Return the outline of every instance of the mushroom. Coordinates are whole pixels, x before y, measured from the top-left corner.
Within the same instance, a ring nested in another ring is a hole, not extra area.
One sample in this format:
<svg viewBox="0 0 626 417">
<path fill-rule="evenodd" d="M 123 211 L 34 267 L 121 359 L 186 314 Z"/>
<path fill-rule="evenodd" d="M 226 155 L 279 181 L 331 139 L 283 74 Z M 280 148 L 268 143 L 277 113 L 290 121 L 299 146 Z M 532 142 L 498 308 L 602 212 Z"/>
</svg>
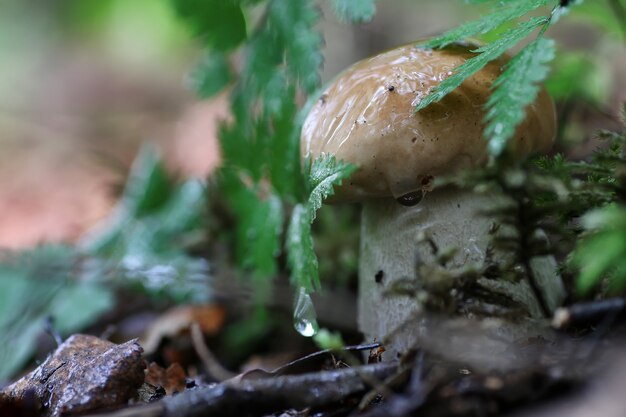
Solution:
<svg viewBox="0 0 626 417">
<path fill-rule="evenodd" d="M 434 180 L 440 176 L 485 165 L 489 158 L 483 133 L 484 106 L 490 94 L 490 86 L 500 73 L 506 58 L 493 61 L 440 101 L 416 113 L 415 106 L 434 87 L 451 74 L 453 69 L 472 56 L 471 45 L 454 44 L 441 50 L 428 50 L 409 44 L 358 62 L 339 75 L 326 89 L 311 109 L 304 123 L 301 138 L 301 152 L 304 157 L 332 154 L 338 159 L 357 165 L 357 171 L 336 190 L 330 202 L 361 202 L 363 206 L 360 245 L 358 319 L 359 328 L 368 339 L 384 338 L 409 319 L 419 308 L 414 298 L 385 296 L 395 281 L 415 276 L 416 259 L 423 263 L 435 262 L 431 248 L 419 242 L 420 236 L 426 234 L 439 248 L 454 247 L 459 248 L 446 267 L 458 268 L 470 263 L 483 264 L 493 221 L 477 212 L 495 204 L 497 197 L 448 186 L 433 188 Z M 551 98 L 542 89 L 534 103 L 528 106 L 525 118 L 510 141 L 508 151 L 515 157 L 548 150 L 553 143 L 555 132 L 555 110 Z M 564 298 L 564 288 L 553 257 L 533 258 L 532 266 L 548 309 L 554 310 Z M 503 292 L 526 307 L 529 317 L 543 316 L 542 311 L 526 282 L 493 289 Z M 400 353 L 411 344 L 413 329 L 394 339 L 392 349 Z"/>
</svg>

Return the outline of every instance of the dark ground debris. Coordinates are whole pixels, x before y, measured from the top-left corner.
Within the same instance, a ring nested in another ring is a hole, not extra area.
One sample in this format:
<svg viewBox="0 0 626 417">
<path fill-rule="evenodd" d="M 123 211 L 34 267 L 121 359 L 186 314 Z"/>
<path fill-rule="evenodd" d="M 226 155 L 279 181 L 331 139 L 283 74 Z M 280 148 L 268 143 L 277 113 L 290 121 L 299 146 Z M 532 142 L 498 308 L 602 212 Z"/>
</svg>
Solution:
<svg viewBox="0 0 626 417">
<path fill-rule="evenodd" d="M 385 354 L 377 343 L 348 348 L 342 352 L 320 351 L 285 364 L 273 370 L 255 369 L 220 382 L 208 382 L 202 371 L 202 360 L 198 356 L 196 368 L 175 363 L 166 368 L 154 362 L 147 366 L 140 345 L 134 340 L 118 345 L 91 336 L 73 335 L 36 369 L 0 392 L 0 416 L 28 417 L 78 415 L 160 417 L 222 416 L 295 417 L 383 417 L 457 417 L 509 415 L 515 412 L 521 417 L 537 416 L 590 417 L 597 415 L 620 417 L 626 416 L 626 402 L 617 390 L 625 385 L 626 363 L 621 354 L 623 328 L 619 317 L 612 315 L 611 328 L 601 325 L 548 332 L 543 336 L 510 341 L 477 321 L 444 320 L 440 317 L 430 318 L 430 326 L 423 326 L 429 341 L 422 343 L 398 361 L 378 362 Z M 605 410 L 600 414 L 594 414 L 594 410 Z M 362 360 L 370 363 L 360 366 Z"/>
<path fill-rule="evenodd" d="M 144 381 L 144 362 L 141 355 L 144 349 L 134 340 L 119 345 L 91 336 L 77 334 L 69 338 L 43 363 L 33 371 L 0 392 L 0 407 L 35 410 L 42 416 L 56 416 L 82 413 L 93 410 L 118 407 L 137 395 L 137 390 Z"/>
</svg>

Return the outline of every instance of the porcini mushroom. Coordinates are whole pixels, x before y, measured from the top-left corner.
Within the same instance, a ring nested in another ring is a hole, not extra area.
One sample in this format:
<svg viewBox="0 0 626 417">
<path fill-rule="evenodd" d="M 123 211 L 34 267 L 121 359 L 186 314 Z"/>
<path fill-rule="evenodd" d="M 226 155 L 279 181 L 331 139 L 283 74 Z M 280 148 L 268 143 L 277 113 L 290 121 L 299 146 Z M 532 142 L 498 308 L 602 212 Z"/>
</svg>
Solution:
<svg viewBox="0 0 626 417">
<path fill-rule="evenodd" d="M 331 202 L 359 202 L 363 204 L 360 247 L 358 319 L 360 329 L 368 339 L 383 338 L 410 317 L 417 309 L 415 300 L 401 297 L 386 297 L 385 293 L 395 281 L 415 275 L 416 256 L 422 262 L 433 262 L 433 254 L 429 247 L 417 244 L 419 235 L 425 233 L 441 248 L 454 247 L 459 249 L 448 265 L 453 268 L 484 261 L 492 220 L 477 213 L 493 204 L 494 197 L 449 187 L 431 189 L 435 178 L 488 163 L 487 143 L 483 137 L 484 106 L 490 94 L 490 86 L 500 73 L 506 57 L 492 62 L 443 99 L 416 113 L 415 106 L 435 86 L 450 75 L 451 71 L 473 55 L 469 45 L 454 44 L 441 50 L 426 50 L 411 44 L 394 49 L 356 63 L 338 76 L 327 88 L 312 108 L 304 123 L 301 138 L 301 154 L 314 158 L 322 154 L 333 154 L 336 158 L 357 165 L 357 171 L 337 189 Z M 542 90 L 534 103 L 527 108 L 526 117 L 509 143 L 508 151 L 517 157 L 546 151 L 551 147 L 555 132 L 555 112 L 551 98 Z M 542 269 L 536 275 L 548 309 L 557 308 L 564 296 L 564 289 L 553 259 L 545 257 L 533 259 L 533 268 Z M 526 305 L 529 317 L 543 315 L 527 286 L 520 285 L 510 297 Z M 402 337 L 395 343 L 394 350 L 401 351 L 410 343 L 411 337 Z"/>
</svg>

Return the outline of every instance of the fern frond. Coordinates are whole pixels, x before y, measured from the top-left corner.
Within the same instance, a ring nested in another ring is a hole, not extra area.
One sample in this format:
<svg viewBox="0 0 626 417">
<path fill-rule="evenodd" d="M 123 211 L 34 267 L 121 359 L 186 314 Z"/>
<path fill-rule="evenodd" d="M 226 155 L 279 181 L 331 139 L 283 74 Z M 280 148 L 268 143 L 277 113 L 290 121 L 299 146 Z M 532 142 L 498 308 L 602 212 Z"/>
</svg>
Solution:
<svg viewBox="0 0 626 417">
<path fill-rule="evenodd" d="M 455 89 L 461 85 L 463 81 L 482 69 L 486 65 L 500 56 L 510 48 L 529 35 L 536 29 L 549 21 L 548 17 L 536 17 L 520 24 L 516 27 L 505 32 L 498 41 L 482 46 L 473 51 L 479 54 L 466 61 L 454 70 L 453 74 L 443 81 L 437 86 L 424 98 L 420 102 L 414 111 L 418 111 L 426 107 L 432 103 L 440 100 Z"/>
<path fill-rule="evenodd" d="M 217 50 L 209 50 L 196 66 L 196 68 L 189 74 L 187 82 L 192 89 L 196 90 L 200 98 L 206 99 L 215 95 L 224 89 L 232 81 L 232 75 L 226 54 Z"/>
<path fill-rule="evenodd" d="M 319 12 L 311 1 L 275 0 L 270 5 L 268 17 L 268 30 L 275 30 L 279 41 L 284 47 L 285 60 L 288 72 L 298 83 L 303 90 L 308 94 L 312 93 L 319 86 L 320 80 L 318 70 L 322 63 L 323 59 L 320 51 L 322 43 L 322 39 L 315 27 L 319 19 Z"/>
<path fill-rule="evenodd" d="M 356 170 L 356 166 L 335 159 L 334 155 L 322 155 L 315 160 L 312 165 L 309 177 L 309 183 L 311 190 L 308 200 L 308 205 L 311 221 L 315 220 L 316 212 L 322 205 L 323 200 L 333 194 L 333 187 L 341 184 L 342 180 L 347 178 Z"/>
<path fill-rule="evenodd" d="M 314 250 L 313 241 L 311 233 L 311 225 L 310 208 L 303 204 L 297 204 L 293 209 L 286 237 L 287 262 L 291 272 L 290 279 L 292 284 L 296 287 L 302 287 L 306 289 L 308 293 L 312 292 L 320 288 L 317 257 Z"/>
<path fill-rule="evenodd" d="M 486 34 L 496 29 L 505 23 L 523 16 L 531 11 L 547 4 L 549 0 L 514 0 L 507 2 L 499 3 L 500 6 L 488 14 L 484 15 L 479 19 L 465 23 L 421 45 L 427 48 L 442 48 L 452 43 L 461 41 L 473 36 Z"/>
<path fill-rule="evenodd" d="M 341 22 L 351 22 L 360 23 L 370 21 L 376 12 L 376 6 L 375 4 L 376 0 L 332 0 L 332 7 L 335 14 Z"/>
<path fill-rule="evenodd" d="M 522 49 L 506 66 L 505 70 L 495 82 L 492 87 L 494 90 L 487 103 L 488 112 L 485 118 L 486 124 L 485 135 L 489 142 L 488 147 L 492 155 L 499 155 L 505 147 L 508 139 L 512 137 L 518 124 L 524 119 L 526 107 L 534 101 L 539 91 L 539 84 L 547 77 L 549 70 L 548 64 L 555 56 L 554 40 L 543 37 L 539 37 Z"/>
<path fill-rule="evenodd" d="M 317 257 L 314 251 L 311 226 L 316 216 L 316 212 L 321 206 L 324 199 L 333 194 L 333 187 L 341 184 L 342 180 L 347 178 L 355 171 L 356 167 L 341 161 L 337 161 L 333 155 L 321 155 L 311 163 L 307 161 L 304 166 L 310 167 L 308 178 L 309 195 L 306 203 L 296 205 L 292 213 L 286 239 L 287 257 L 290 270 L 292 283 L 298 286 L 306 288 L 307 292 L 311 292 L 319 288 L 318 267 Z"/>
</svg>

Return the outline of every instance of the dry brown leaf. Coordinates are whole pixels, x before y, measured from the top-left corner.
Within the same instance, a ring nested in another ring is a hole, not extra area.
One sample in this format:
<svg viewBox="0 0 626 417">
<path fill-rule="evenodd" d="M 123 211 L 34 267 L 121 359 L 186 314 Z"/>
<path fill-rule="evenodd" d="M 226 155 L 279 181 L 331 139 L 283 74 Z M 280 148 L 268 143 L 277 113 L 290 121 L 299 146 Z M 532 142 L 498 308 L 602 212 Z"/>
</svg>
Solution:
<svg viewBox="0 0 626 417">
<path fill-rule="evenodd" d="M 166 369 L 165 369 L 153 361 L 147 368 L 146 373 L 145 382 L 155 386 L 160 386 L 164 388 L 167 395 L 171 395 L 177 392 L 181 392 L 185 390 L 187 376 L 183 368 L 177 363 L 172 364 Z"/>
<path fill-rule="evenodd" d="M 146 354 L 154 353 L 163 339 L 167 337 L 174 337 L 183 332 L 188 331 L 192 323 L 198 323 L 203 333 L 208 336 L 216 334 L 221 328 L 224 322 L 226 315 L 225 309 L 221 306 L 208 304 L 210 305 L 177 306 L 169 310 L 162 315 L 151 324 L 141 342 Z"/>
</svg>

